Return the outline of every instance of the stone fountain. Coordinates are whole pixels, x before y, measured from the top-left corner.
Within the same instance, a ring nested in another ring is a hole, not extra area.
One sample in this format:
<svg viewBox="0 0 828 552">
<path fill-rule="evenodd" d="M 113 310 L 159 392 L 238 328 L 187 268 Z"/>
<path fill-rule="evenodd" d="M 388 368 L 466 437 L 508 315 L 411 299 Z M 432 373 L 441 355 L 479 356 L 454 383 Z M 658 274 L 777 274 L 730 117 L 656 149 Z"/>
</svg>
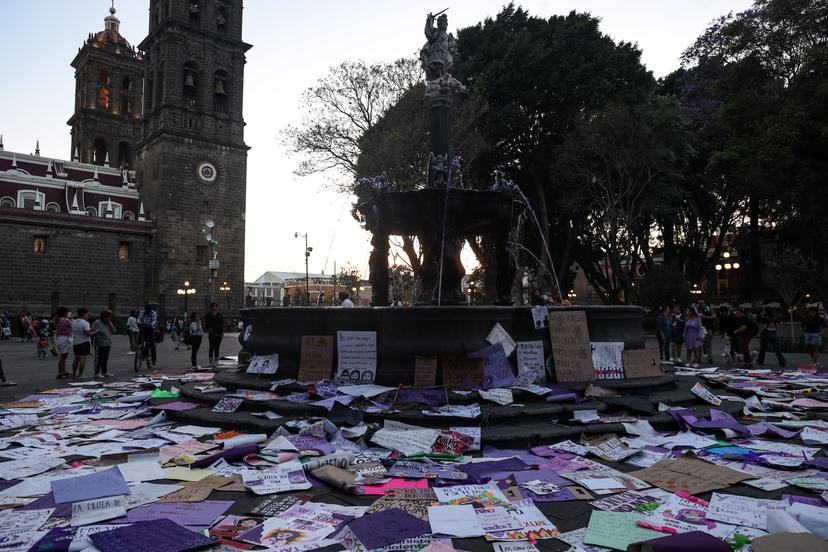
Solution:
<svg viewBox="0 0 828 552">
<path fill-rule="evenodd" d="M 302 336 L 335 336 L 340 331 L 375 331 L 377 335 L 377 360 L 376 383 L 383 385 L 413 384 L 415 356 L 428 355 L 440 358 L 463 356 L 489 345 L 484 339 L 497 322 L 517 341 L 544 341 L 546 352 L 552 351 L 548 331 L 535 329 L 530 307 L 512 305 L 511 293 L 516 267 L 508 239 L 519 214 L 532 207 L 517 198 L 505 180 L 497 176 L 489 190 L 464 189 L 458 177 L 459 165 L 452 152 L 449 132 L 452 105 L 463 99 L 464 86 L 450 75 L 456 47 L 445 13 L 437 17 L 429 14 L 424 31 L 428 40 L 420 55 L 427 82 L 425 98 L 430 114 L 430 155 L 426 181 L 420 190 L 391 191 L 384 178 L 360 179 L 357 209 L 371 234 L 370 277 L 373 291 L 371 308 L 293 307 L 252 308 L 241 311 L 246 329 L 240 340 L 244 348 L 241 357 L 279 353 L 278 379 L 297 377 Z M 461 285 L 465 271 L 459 259 L 464 240 L 485 234 L 495 242 L 497 302 L 495 306 L 468 306 Z M 388 269 L 389 239 L 393 235 L 417 236 L 424 257 L 418 283 L 417 305 L 410 308 L 389 307 L 389 284 Z M 623 341 L 627 348 L 641 348 L 645 343 L 641 323 L 644 311 L 637 307 L 573 307 L 586 311 L 591 341 Z"/>
</svg>

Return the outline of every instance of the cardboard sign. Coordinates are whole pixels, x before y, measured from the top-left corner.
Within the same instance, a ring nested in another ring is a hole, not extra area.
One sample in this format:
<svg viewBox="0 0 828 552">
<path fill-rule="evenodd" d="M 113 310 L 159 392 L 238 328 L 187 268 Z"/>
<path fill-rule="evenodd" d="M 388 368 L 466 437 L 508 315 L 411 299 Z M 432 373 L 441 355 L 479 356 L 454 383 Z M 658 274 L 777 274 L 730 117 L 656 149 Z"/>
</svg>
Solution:
<svg viewBox="0 0 828 552">
<path fill-rule="evenodd" d="M 591 342 L 591 349 L 592 360 L 596 379 L 623 379 L 624 375 L 622 360 L 622 355 L 624 348 L 624 342 Z"/>
<path fill-rule="evenodd" d="M 433 387 L 436 383 L 437 358 L 432 356 L 415 356 L 414 380 L 413 385 L 415 387 Z"/>
<path fill-rule="evenodd" d="M 645 349 L 639 349 L 637 350 L 625 350 L 622 355 L 625 376 L 628 378 L 647 377 L 662 376 L 662 370 L 660 366 L 660 360 L 659 351 L 654 349 L 649 350 Z"/>
<path fill-rule="evenodd" d="M 272 354 L 270 355 L 256 356 L 251 359 L 247 368 L 246 373 L 251 374 L 275 374 L 278 369 L 279 363 L 279 358 L 278 354 Z"/>
<path fill-rule="evenodd" d="M 442 361 L 442 368 L 443 385 L 450 390 L 466 390 L 479 388 L 483 386 L 485 358 L 444 358 Z"/>
<path fill-rule="evenodd" d="M 550 325 L 549 329 L 556 375 L 558 383 L 582 382 L 594 380 L 594 370 L 591 355 L 591 349 L 586 315 L 585 311 L 564 310 L 549 313 L 549 319 Z"/>
<path fill-rule="evenodd" d="M 377 333 L 373 331 L 337 331 L 338 363 L 337 378 L 359 384 L 369 384 L 374 382 L 377 364 Z"/>
<path fill-rule="evenodd" d="M 314 382 L 329 379 L 331 374 L 333 363 L 333 350 L 334 336 L 303 336 L 301 341 L 300 362 L 300 367 L 297 379 L 300 381 Z"/>
</svg>

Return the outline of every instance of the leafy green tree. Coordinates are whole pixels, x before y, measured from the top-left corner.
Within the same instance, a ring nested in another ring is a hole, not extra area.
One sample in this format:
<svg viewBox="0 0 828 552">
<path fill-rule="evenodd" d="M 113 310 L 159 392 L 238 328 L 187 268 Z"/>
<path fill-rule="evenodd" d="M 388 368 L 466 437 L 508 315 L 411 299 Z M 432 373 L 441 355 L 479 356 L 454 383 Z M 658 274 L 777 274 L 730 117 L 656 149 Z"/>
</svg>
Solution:
<svg viewBox="0 0 828 552">
<path fill-rule="evenodd" d="M 645 275 L 640 282 L 639 299 L 641 305 L 654 309 L 662 305 L 689 305 L 692 297 L 686 280 L 680 269 L 674 266 L 666 265 L 653 266 Z"/>
</svg>

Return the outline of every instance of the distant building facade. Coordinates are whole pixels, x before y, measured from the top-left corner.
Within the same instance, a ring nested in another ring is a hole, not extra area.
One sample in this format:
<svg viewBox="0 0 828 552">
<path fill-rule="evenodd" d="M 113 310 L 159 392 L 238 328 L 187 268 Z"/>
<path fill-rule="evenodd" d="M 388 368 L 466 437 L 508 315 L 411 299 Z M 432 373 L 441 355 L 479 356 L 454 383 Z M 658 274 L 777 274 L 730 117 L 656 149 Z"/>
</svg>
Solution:
<svg viewBox="0 0 828 552">
<path fill-rule="evenodd" d="M 306 282 L 305 273 L 294 272 L 268 271 L 254 281 L 245 284 L 246 294 L 246 306 L 253 307 L 300 306 L 304 305 L 304 298 L 306 291 Z M 369 306 L 372 288 L 366 280 L 359 281 L 359 286 L 353 285 L 349 288 L 332 275 L 318 274 L 308 274 L 307 290 L 310 305 L 328 306 L 338 304 L 336 299 L 339 292 L 347 290 L 355 304 L 362 306 Z"/>
<path fill-rule="evenodd" d="M 242 0 L 150 0 L 149 33 L 136 50 L 120 33 L 114 7 L 104 21 L 104 30 L 90 34 L 71 63 L 76 79 L 74 112 L 68 122 L 71 129 L 70 161 L 42 157 L 38 149 L 30 155 L 5 150 L 0 136 L 0 229 L 4 254 L 0 267 L 0 308 L 16 312 L 21 309 L 40 314 L 52 313 L 58 304 L 95 310 L 108 308 L 119 315 L 147 301 L 160 303 L 162 314 L 183 311 L 183 300 L 176 292 L 187 280 L 198 290 L 190 305 L 205 304 L 211 286 L 215 296 L 235 308 L 243 306 L 243 287 L 247 147 L 243 138 L 242 98 L 245 55 L 250 46 L 242 41 Z M 208 220 L 211 224 L 212 244 L 205 239 Z M 219 286 L 232 290 L 220 295 Z"/>
</svg>

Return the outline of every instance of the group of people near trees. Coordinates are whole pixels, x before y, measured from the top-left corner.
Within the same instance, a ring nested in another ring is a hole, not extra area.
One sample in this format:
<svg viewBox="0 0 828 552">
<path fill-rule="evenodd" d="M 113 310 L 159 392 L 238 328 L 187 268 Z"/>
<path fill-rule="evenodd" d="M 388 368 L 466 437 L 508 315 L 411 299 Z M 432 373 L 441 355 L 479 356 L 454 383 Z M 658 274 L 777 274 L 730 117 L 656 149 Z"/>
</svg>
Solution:
<svg viewBox="0 0 828 552">
<path fill-rule="evenodd" d="M 772 307 L 766 307 L 759 313 L 748 313 L 742 308 L 722 307 L 718 314 L 701 299 L 684 309 L 679 305 L 663 305 L 656 316 L 656 333 L 662 360 L 675 363 L 682 363 L 682 348 L 687 352 L 684 363 L 697 368 L 705 357 L 708 363 L 713 364 L 712 340 L 717 327 L 726 341 L 726 353 L 731 364 L 741 360 L 745 367 L 753 367 L 753 355 L 750 349 L 751 340 L 757 335 L 761 341 L 756 363 L 763 366 L 766 355 L 771 349 L 776 356 L 779 367 L 786 367 L 786 360 L 783 354 L 778 332 L 781 319 Z M 822 342 L 821 333 L 828 323 L 815 307 L 808 307 L 801 321 L 801 326 L 804 344 L 814 364 L 818 366 Z"/>
</svg>

